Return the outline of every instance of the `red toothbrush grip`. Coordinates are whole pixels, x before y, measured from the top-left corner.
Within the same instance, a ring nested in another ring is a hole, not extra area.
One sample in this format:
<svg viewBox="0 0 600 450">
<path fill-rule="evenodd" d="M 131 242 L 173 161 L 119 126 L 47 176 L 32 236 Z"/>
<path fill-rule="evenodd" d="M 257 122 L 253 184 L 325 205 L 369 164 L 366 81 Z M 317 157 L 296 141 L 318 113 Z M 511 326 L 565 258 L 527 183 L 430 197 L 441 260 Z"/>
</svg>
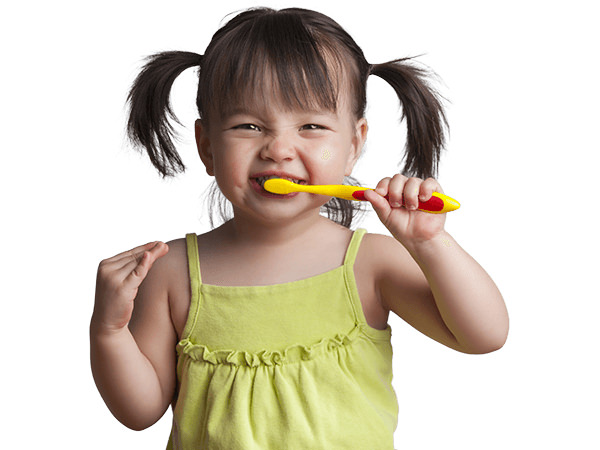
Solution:
<svg viewBox="0 0 600 450">
<path fill-rule="evenodd" d="M 429 200 L 425 201 L 419 201 L 418 205 L 418 209 L 422 210 L 431 211 L 441 211 L 444 207 L 444 202 L 440 197 L 432 196 Z M 357 190 L 351 195 L 355 198 L 362 201 L 366 200 L 364 197 L 364 190 Z M 387 194 L 384 198 L 389 201 L 389 197 Z M 404 200 L 402 197 L 402 203 L 404 207 Z"/>
</svg>

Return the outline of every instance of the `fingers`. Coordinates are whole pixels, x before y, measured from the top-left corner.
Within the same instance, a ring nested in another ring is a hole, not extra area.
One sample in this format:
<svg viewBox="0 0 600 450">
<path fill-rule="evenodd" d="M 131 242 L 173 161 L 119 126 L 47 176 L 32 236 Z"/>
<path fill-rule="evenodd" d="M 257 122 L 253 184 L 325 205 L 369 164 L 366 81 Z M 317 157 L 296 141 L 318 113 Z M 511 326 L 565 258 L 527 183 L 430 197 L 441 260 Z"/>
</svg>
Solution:
<svg viewBox="0 0 600 450">
<path fill-rule="evenodd" d="M 160 249 L 159 244 L 166 245 L 161 242 L 155 241 L 156 242 L 151 242 L 126 251 L 116 255 L 103 261 L 103 264 L 116 270 L 124 267 L 133 261 L 137 265 L 140 261 L 145 251 L 156 251 Z"/>
<path fill-rule="evenodd" d="M 169 249 L 167 245 L 161 242 L 158 242 L 149 250 L 142 252 L 138 260 L 138 257 L 126 264 L 124 272 L 129 272 L 124 282 L 139 286 L 145 278 L 155 261 L 166 254 Z"/>
<path fill-rule="evenodd" d="M 141 257 L 139 261 L 132 261 L 125 266 L 123 271 L 126 275 L 123 284 L 132 287 L 136 288 L 140 286 L 142 282 L 146 277 L 154 261 L 150 261 L 150 252 L 144 252 Z"/>
<path fill-rule="evenodd" d="M 106 330 L 119 330 L 126 326 L 131 318 L 135 299 L 139 288 L 155 261 L 166 254 L 169 249 L 167 245 L 161 242 L 154 242 L 133 249 L 102 261 L 98 268 L 94 313 L 95 323 L 102 324 L 102 328 Z"/>
<path fill-rule="evenodd" d="M 381 221 L 385 224 L 389 215 L 392 210 L 389 203 L 384 197 L 387 192 L 387 187 L 381 183 L 384 181 L 382 180 L 378 185 L 375 190 L 366 190 L 364 194 L 365 199 L 370 202 Z"/>
<path fill-rule="evenodd" d="M 374 190 L 382 196 L 388 195 L 389 205 L 393 208 L 398 208 L 402 206 L 411 211 L 417 210 L 419 206 L 419 202 L 424 202 L 428 200 L 432 197 L 433 192 L 443 193 L 439 183 L 433 178 L 428 178 L 424 180 L 414 177 L 409 178 L 401 174 L 397 174 L 392 177 L 388 177 L 381 180 Z"/>
<path fill-rule="evenodd" d="M 135 248 L 121 253 L 109 259 L 109 260 L 114 262 L 126 260 L 128 261 L 134 258 L 139 259 L 144 252 L 153 248 L 160 242 L 156 241 L 154 242 L 150 242 L 146 244 L 139 246 Z"/>
<path fill-rule="evenodd" d="M 153 264 L 157 259 L 165 255 L 169 250 L 168 245 L 161 242 L 152 242 L 119 254 L 111 258 L 104 260 L 100 263 L 99 271 L 101 271 L 105 278 L 110 278 L 113 282 L 120 283 L 126 281 L 130 282 L 137 279 L 140 283 L 134 282 L 138 286 L 145 277 Z"/>
<path fill-rule="evenodd" d="M 373 191 L 369 190 L 365 191 L 365 197 L 373 206 L 375 210 L 381 219 L 384 220 L 383 217 L 385 217 L 389 214 L 391 210 L 390 203 L 384 197 L 388 194 L 388 190 L 391 178 L 387 177 L 379 181 L 379 182 Z M 376 195 L 375 192 L 378 194 L 380 195 Z"/>
<path fill-rule="evenodd" d="M 417 209 L 413 206 L 418 204 L 420 202 L 425 202 L 432 197 L 433 192 L 441 192 L 441 188 L 438 182 L 433 178 L 428 178 L 423 181 L 417 178 L 413 178 L 418 181 L 412 184 L 417 185 L 417 186 L 410 199 L 411 205 L 411 209 Z M 406 191 L 411 192 L 408 188 L 405 192 L 406 197 Z M 413 180 L 412 177 L 409 181 Z"/>
</svg>

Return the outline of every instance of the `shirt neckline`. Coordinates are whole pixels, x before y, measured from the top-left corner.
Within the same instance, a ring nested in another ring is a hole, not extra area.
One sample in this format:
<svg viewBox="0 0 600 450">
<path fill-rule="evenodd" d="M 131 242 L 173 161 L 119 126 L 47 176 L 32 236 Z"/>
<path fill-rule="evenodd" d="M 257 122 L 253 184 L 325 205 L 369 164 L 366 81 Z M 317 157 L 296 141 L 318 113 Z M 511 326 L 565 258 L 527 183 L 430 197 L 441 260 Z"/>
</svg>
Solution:
<svg viewBox="0 0 600 450">
<path fill-rule="evenodd" d="M 199 286 L 215 290 L 215 289 L 240 290 L 244 289 L 249 290 L 270 289 L 278 287 L 290 287 L 296 284 L 304 284 L 309 283 L 313 280 L 320 278 L 324 278 L 329 275 L 342 270 L 344 268 L 344 264 L 319 274 L 297 280 L 294 280 L 286 282 L 263 285 L 218 285 L 201 282 Z"/>
</svg>

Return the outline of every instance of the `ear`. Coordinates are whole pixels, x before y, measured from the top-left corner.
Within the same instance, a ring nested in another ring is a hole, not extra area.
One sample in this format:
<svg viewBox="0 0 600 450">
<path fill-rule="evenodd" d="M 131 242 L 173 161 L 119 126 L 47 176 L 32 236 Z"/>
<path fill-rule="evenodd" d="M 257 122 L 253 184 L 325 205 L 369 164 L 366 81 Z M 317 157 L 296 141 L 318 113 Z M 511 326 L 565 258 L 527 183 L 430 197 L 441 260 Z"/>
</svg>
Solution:
<svg viewBox="0 0 600 450">
<path fill-rule="evenodd" d="M 355 132 L 354 136 L 352 140 L 352 146 L 351 151 L 348 158 L 345 173 L 346 177 L 347 176 L 351 175 L 353 169 L 362 152 L 363 147 L 367 137 L 368 130 L 368 126 L 366 118 L 360 118 L 356 123 L 355 128 Z"/>
<path fill-rule="evenodd" d="M 197 119 L 195 122 L 195 135 L 196 143 L 199 155 L 202 161 L 205 166 L 207 174 L 214 177 L 214 172 L 212 151 L 208 134 L 206 127 L 202 123 L 201 119 Z"/>
</svg>

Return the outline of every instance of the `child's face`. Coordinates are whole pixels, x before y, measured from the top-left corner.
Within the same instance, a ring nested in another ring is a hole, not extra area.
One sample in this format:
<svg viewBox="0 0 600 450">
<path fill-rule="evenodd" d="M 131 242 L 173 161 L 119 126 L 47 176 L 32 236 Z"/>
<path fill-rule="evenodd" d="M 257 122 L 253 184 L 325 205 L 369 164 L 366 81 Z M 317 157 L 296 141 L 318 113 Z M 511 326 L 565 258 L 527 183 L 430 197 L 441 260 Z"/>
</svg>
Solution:
<svg viewBox="0 0 600 450">
<path fill-rule="evenodd" d="M 257 184 L 256 175 L 267 171 L 281 171 L 295 179 L 302 180 L 302 184 L 342 184 L 345 175 L 350 175 L 366 138 L 367 126 L 365 119 L 355 120 L 351 114 L 347 99 L 340 100 L 337 113 L 326 110 L 309 111 L 285 109 L 274 97 L 254 105 L 253 109 L 236 111 L 224 118 L 211 118 L 209 129 L 204 129 L 200 120 L 196 124 L 196 137 L 200 155 L 209 175 L 214 175 L 222 192 L 238 212 L 244 211 L 264 218 L 277 218 L 292 217 L 300 212 L 317 210 L 331 198 L 302 192 L 290 198 L 275 198 L 267 193 Z"/>
</svg>

